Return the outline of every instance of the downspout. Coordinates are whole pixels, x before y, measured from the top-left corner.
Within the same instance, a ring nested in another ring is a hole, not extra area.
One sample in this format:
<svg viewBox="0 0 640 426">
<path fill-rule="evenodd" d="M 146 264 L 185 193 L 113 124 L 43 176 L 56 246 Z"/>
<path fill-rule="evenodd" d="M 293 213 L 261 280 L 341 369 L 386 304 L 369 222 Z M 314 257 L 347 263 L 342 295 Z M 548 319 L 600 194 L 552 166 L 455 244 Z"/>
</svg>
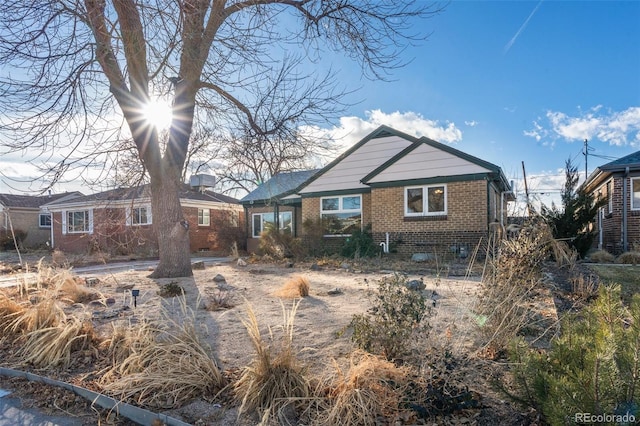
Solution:
<svg viewBox="0 0 640 426">
<path fill-rule="evenodd" d="M 628 185 L 629 167 L 627 166 L 625 170 L 623 181 L 623 192 L 622 215 L 622 238 L 623 252 L 628 251 L 628 242 L 627 227 L 628 215 L 627 211 Z"/>
<path fill-rule="evenodd" d="M 598 249 L 601 250 L 603 249 L 603 228 L 602 230 L 603 222 L 602 218 L 603 214 L 603 208 L 598 209 L 598 231 L 599 235 L 598 244 Z"/>
</svg>

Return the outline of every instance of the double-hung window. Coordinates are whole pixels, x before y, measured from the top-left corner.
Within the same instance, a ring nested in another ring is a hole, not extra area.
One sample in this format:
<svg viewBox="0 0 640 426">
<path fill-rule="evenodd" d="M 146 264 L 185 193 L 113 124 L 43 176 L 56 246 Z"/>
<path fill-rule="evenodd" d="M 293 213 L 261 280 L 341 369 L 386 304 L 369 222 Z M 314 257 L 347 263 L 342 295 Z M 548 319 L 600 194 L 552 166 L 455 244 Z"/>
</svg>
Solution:
<svg viewBox="0 0 640 426">
<path fill-rule="evenodd" d="M 404 213 L 406 217 L 447 215 L 447 186 L 442 184 L 437 185 L 431 185 L 412 187 L 405 187 L 404 196 Z"/>
<path fill-rule="evenodd" d="M 257 213 L 252 215 L 252 222 L 253 226 L 252 235 L 255 238 L 260 238 L 261 233 L 269 229 L 275 229 L 276 226 L 274 213 Z M 279 226 L 279 230 L 284 233 L 291 234 L 292 232 L 292 212 L 280 212 L 278 216 Z"/>
<path fill-rule="evenodd" d="M 607 208 L 606 213 L 609 214 L 613 212 L 613 187 L 612 182 L 611 180 L 606 183 L 606 194 L 608 202 L 607 203 Z"/>
<path fill-rule="evenodd" d="M 209 226 L 210 224 L 210 209 L 200 208 L 198 208 L 198 225 L 201 226 Z"/>
<path fill-rule="evenodd" d="M 152 215 L 150 206 L 137 206 L 135 207 L 128 207 L 126 220 L 127 225 L 131 226 L 131 225 L 135 226 L 148 225 L 152 224 Z"/>
<path fill-rule="evenodd" d="M 631 210 L 640 210 L 640 177 L 636 177 L 631 179 Z"/>
<path fill-rule="evenodd" d="M 52 222 L 50 213 L 40 213 L 39 216 L 39 227 L 42 228 L 51 228 L 51 222 Z"/>
<path fill-rule="evenodd" d="M 93 233 L 93 221 L 92 210 L 79 210 L 77 211 L 68 211 L 64 212 L 63 217 L 64 222 L 63 225 L 63 230 L 67 233 Z"/>
<path fill-rule="evenodd" d="M 344 195 L 346 196 L 326 197 L 321 198 L 321 217 L 324 228 L 325 235 L 351 235 L 356 229 L 360 230 L 362 226 L 362 199 L 361 195 Z"/>
</svg>

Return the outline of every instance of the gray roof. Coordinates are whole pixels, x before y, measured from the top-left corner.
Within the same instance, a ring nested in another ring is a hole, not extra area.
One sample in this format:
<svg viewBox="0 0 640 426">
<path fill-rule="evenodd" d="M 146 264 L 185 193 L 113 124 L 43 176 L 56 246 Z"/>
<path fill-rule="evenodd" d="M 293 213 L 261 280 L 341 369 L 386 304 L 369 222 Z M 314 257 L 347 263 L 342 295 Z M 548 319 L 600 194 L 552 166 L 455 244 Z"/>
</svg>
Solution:
<svg viewBox="0 0 640 426">
<path fill-rule="evenodd" d="M 49 204 L 53 206 L 58 205 L 62 205 L 69 201 L 76 203 L 87 203 L 97 201 L 113 201 L 132 200 L 142 198 L 150 198 L 151 192 L 149 184 L 143 185 L 131 188 L 119 188 L 92 194 L 76 198 L 72 200 L 60 200 Z M 192 188 L 188 185 L 184 184 L 181 189 L 179 195 L 181 199 L 226 203 L 237 204 L 238 200 L 232 197 L 210 191 L 201 192 Z"/>
<path fill-rule="evenodd" d="M 598 168 L 604 171 L 610 171 L 623 170 L 627 167 L 640 168 L 640 150 L 623 157 L 605 164 Z"/>
<path fill-rule="evenodd" d="M 64 192 L 66 193 L 37 196 L 6 194 L 0 194 L 0 204 L 7 208 L 26 208 L 37 209 L 46 204 L 57 201 L 67 199 L 75 199 L 84 195 L 79 192 Z"/>
<path fill-rule="evenodd" d="M 258 201 L 265 201 L 285 197 L 293 193 L 308 180 L 320 170 L 303 170 L 305 171 L 286 172 L 278 173 L 265 182 L 260 185 L 255 189 L 239 201 L 243 204 Z"/>
</svg>

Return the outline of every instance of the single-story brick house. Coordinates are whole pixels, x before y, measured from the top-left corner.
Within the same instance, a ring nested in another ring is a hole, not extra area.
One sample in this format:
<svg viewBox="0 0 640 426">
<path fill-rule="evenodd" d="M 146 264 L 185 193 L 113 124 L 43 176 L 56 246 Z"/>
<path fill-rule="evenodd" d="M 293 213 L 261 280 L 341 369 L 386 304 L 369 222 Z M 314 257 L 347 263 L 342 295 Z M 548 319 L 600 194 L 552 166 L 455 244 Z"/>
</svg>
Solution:
<svg viewBox="0 0 640 426">
<path fill-rule="evenodd" d="M 294 237 L 302 236 L 302 199 L 296 192 L 305 182 L 315 174 L 318 170 L 285 172 L 275 175 L 267 181 L 259 185 L 256 189 L 240 200 L 245 209 L 245 217 L 247 241 L 247 251 L 252 252 L 257 251 L 260 235 L 268 225 L 275 226 L 283 232 L 291 233 Z"/>
<path fill-rule="evenodd" d="M 506 202 L 514 200 L 511 188 L 500 167 L 425 137 L 417 138 L 382 125 L 321 170 L 310 172 L 310 177 L 296 188 L 290 186 L 288 191 L 278 195 L 278 200 L 295 200 L 300 203 L 301 215 L 294 216 L 300 220 L 321 221 L 324 227 L 326 246 L 337 246 L 355 230 L 370 225 L 374 239 L 378 242 L 390 243 L 401 253 L 429 252 L 442 249 L 467 252 L 488 236 L 491 228 L 505 224 L 507 216 Z M 259 188 L 241 201 L 252 218 L 260 212 L 246 201 L 251 199 Z M 249 238 L 257 239 L 259 235 L 254 229 Z M 293 221 L 292 229 L 299 229 L 299 222 Z"/>
<path fill-rule="evenodd" d="M 599 249 L 603 249 L 613 254 L 617 254 L 634 249 L 640 250 L 640 151 L 638 151 L 598 167 L 589 177 L 583 185 L 586 191 L 598 198 L 606 198 L 609 202 L 601 208 L 596 221 L 596 229 L 599 235 L 595 242 Z"/>
<path fill-rule="evenodd" d="M 69 200 L 49 203 L 44 206 L 52 213 L 52 247 L 70 253 L 87 253 L 101 251 L 114 254 L 152 256 L 157 255 L 157 241 L 153 223 L 153 213 L 151 209 L 150 188 L 147 184 L 133 188 L 121 188 L 93 194 Z M 189 222 L 190 246 L 192 252 L 228 252 L 232 243 L 236 241 L 242 243 L 244 239 L 242 208 L 236 199 L 210 191 L 184 185 L 180 193 L 180 199 L 185 219 Z"/>
<path fill-rule="evenodd" d="M 12 230 L 18 235 L 22 235 L 23 239 L 18 243 L 24 248 L 39 248 L 51 243 L 51 214 L 40 206 L 52 202 L 72 199 L 84 195 L 79 192 L 67 192 L 59 194 L 54 194 L 39 196 L 7 194 L 0 194 L 0 235 L 4 238 L 12 238 Z"/>
</svg>

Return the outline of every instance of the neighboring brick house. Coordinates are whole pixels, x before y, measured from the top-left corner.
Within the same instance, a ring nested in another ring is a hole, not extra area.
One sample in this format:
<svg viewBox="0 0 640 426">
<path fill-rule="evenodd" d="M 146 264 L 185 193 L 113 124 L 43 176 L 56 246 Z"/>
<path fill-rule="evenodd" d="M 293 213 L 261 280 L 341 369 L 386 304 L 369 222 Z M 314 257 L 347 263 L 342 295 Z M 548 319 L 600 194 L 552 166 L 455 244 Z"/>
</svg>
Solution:
<svg viewBox="0 0 640 426">
<path fill-rule="evenodd" d="M 55 201 L 67 200 L 84 195 L 79 192 L 68 192 L 64 193 L 39 196 L 4 194 L 0 194 L 0 237 L 13 240 L 12 231 L 15 232 L 16 236 L 21 236 L 19 243 L 23 248 L 39 248 L 44 247 L 51 242 L 51 215 L 47 210 L 41 208 L 44 204 Z"/>
<path fill-rule="evenodd" d="M 257 252 L 260 235 L 268 226 L 273 226 L 296 237 L 302 235 L 302 220 L 301 197 L 295 193 L 305 182 L 315 174 L 318 170 L 285 172 L 275 175 L 267 181 L 259 185 L 256 189 L 240 200 L 245 210 L 245 217 L 247 241 L 247 251 L 252 252 Z"/>
<path fill-rule="evenodd" d="M 151 209 L 150 189 L 147 184 L 134 188 L 122 188 L 80 197 L 73 200 L 49 203 L 45 206 L 52 212 L 53 240 L 53 247 L 69 253 L 88 253 L 99 251 L 115 254 L 130 255 L 153 256 L 157 255 L 157 241 L 153 221 L 153 213 Z M 236 199 L 209 191 L 204 191 L 184 185 L 179 196 L 185 219 L 189 222 L 190 246 L 192 252 L 205 252 L 227 253 L 234 241 L 242 243 L 244 239 L 242 209 Z"/>
<path fill-rule="evenodd" d="M 607 204 L 601 208 L 595 224 L 598 235 L 594 244 L 600 249 L 606 250 L 613 254 L 617 254 L 634 249 L 640 250 L 640 151 L 638 151 L 599 167 L 590 175 L 584 185 L 585 190 L 598 198 L 604 198 L 608 200 Z"/>
<path fill-rule="evenodd" d="M 328 165 L 315 174 L 288 197 L 301 196 L 301 220 L 321 220 L 325 229 L 325 245 L 337 246 L 355 230 L 370 225 L 375 242 L 391 243 L 400 253 L 430 252 L 445 250 L 469 253 L 481 240 L 485 241 L 492 227 L 502 225 L 506 222 L 507 202 L 514 200 L 510 186 L 500 167 L 425 137 L 416 138 L 385 126 L 381 126 Z"/>
</svg>

